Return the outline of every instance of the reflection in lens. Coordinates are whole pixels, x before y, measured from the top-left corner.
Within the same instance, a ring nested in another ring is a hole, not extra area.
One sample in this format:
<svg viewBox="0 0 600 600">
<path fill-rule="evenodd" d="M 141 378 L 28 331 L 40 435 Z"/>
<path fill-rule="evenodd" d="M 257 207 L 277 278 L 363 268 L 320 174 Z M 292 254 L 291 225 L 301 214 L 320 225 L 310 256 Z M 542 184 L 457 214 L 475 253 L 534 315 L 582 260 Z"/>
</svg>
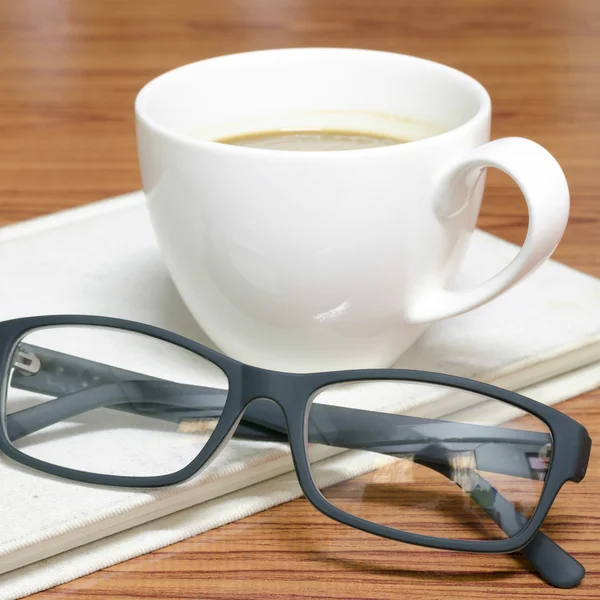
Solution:
<svg viewBox="0 0 600 600">
<path fill-rule="evenodd" d="M 548 427 L 539 419 L 521 412 L 516 421 L 517 409 L 498 400 L 452 388 L 430 384 L 394 381 L 349 382 L 330 386 L 316 393 L 310 406 L 307 433 L 310 446 L 322 444 L 339 448 L 366 451 L 357 454 L 364 465 L 371 459 L 371 471 L 352 480 L 340 474 L 335 485 L 322 485 L 321 493 L 332 504 L 343 511 L 371 522 L 407 532 L 448 539 L 481 540 L 500 539 L 516 535 L 524 528 L 537 507 L 549 466 L 553 442 Z M 452 397 L 452 406 L 461 405 L 461 410 L 444 416 L 444 408 Z M 513 419 L 509 423 L 497 424 L 509 413 Z M 432 415 L 432 406 L 439 407 L 439 419 Z M 436 403 L 423 402 L 434 398 Z"/>
</svg>

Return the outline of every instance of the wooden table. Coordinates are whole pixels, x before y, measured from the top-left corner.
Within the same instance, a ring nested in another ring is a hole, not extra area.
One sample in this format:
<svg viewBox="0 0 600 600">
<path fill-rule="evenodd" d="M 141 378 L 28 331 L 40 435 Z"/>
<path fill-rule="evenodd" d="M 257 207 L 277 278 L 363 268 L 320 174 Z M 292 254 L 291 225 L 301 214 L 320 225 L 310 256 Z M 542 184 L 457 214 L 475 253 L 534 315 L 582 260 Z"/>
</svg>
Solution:
<svg viewBox="0 0 600 600">
<path fill-rule="evenodd" d="M 97 200 L 139 188 L 132 109 L 135 92 L 151 78 L 168 69 L 209 56 L 246 50 L 290 46 L 357 46 L 414 54 L 449 64 L 476 76 L 489 90 L 494 102 L 493 137 L 516 135 L 530 137 L 547 147 L 563 165 L 572 191 L 572 219 L 555 259 L 600 277 L 600 253 L 598 249 L 600 166 L 600 2 L 593 0 L 187 0 L 2 0 L 0 7 L 0 223 L 8 223 Z M 42 600 L 93 597 L 111 599 L 168 598 L 259 599 L 308 598 L 415 599 L 503 597 L 600 597 L 600 513 L 594 509 L 600 497 L 600 453 L 595 448 L 585 483 L 566 486 L 544 529 L 587 567 L 588 575 L 578 590 L 558 590 L 541 583 L 518 558 L 431 551 L 383 540 L 343 527 L 318 514 L 305 500 L 299 500 L 34 596 Z M 491 174 L 480 222 L 482 228 L 517 243 L 524 238 L 526 218 L 525 204 L 506 176 Z M 560 408 L 586 425 L 594 438 L 600 435 L 600 394 L 595 392 L 564 403 Z"/>
</svg>

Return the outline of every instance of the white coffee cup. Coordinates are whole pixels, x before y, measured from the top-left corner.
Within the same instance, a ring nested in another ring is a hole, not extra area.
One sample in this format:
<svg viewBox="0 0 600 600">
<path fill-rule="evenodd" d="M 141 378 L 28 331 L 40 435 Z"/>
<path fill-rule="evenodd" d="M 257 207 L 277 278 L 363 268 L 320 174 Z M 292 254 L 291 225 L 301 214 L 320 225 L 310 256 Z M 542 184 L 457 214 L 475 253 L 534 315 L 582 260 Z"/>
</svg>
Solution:
<svg viewBox="0 0 600 600">
<path fill-rule="evenodd" d="M 203 329 L 222 351 L 246 363 L 279 370 L 306 371 L 389 366 L 417 339 L 428 323 L 474 309 L 505 291 L 546 260 L 560 241 L 568 219 L 569 195 L 566 180 L 556 160 L 544 148 L 524 138 L 504 138 L 489 143 L 491 108 L 489 95 L 476 80 L 449 67 L 415 57 L 368 50 L 311 48 L 260 51 L 213 58 L 178 68 L 151 81 L 140 92 L 135 103 L 141 172 L 151 219 L 164 260 L 183 299 Z M 511 176 L 521 189 L 529 209 L 529 227 L 524 245 L 514 260 L 499 273 L 474 289 L 449 290 L 476 223 L 484 185 L 485 167 L 496 167 Z M 372 129 L 394 122 L 412 133 L 438 127 L 446 132 L 412 142 L 373 149 L 319 152 L 265 150 L 217 143 L 214 138 L 248 131 L 303 126 L 344 128 L 344 122 L 356 129 L 357 119 Z"/>
</svg>

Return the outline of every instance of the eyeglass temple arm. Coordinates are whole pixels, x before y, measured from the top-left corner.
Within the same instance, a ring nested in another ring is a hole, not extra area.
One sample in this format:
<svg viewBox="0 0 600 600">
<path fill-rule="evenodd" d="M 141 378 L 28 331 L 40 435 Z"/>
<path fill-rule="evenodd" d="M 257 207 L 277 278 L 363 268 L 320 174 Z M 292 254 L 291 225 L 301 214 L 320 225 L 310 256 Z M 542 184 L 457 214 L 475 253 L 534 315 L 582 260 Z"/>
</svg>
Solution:
<svg viewBox="0 0 600 600">
<path fill-rule="evenodd" d="M 542 532 L 538 531 L 528 544 L 519 550 L 522 556 L 527 559 L 543 580 L 558 588 L 572 588 L 579 584 L 585 575 L 585 568 L 571 555 Z M 475 471 L 471 469 L 464 476 L 470 480 L 469 489 L 463 489 L 509 537 L 516 534 L 523 529 L 527 522 L 527 518 L 518 511 L 516 507 Z M 425 462 L 415 459 L 419 463 L 429 467 L 447 477 L 450 475 L 444 471 L 448 468 L 439 464 Z M 489 497 L 493 497 L 493 503 L 489 502 Z"/>
<path fill-rule="evenodd" d="M 14 440 L 53 424 L 103 406 L 172 422 L 191 421 L 204 422 L 218 418 L 226 397 L 226 391 L 211 387 L 186 385 L 158 379 L 36 346 L 21 344 L 21 351 L 34 358 L 38 372 L 30 374 L 18 367 L 13 371 L 11 386 L 57 398 L 9 416 L 10 429 L 9 436 Z M 309 436 L 318 434 L 319 442 L 334 446 L 375 451 L 386 454 L 406 454 L 422 448 L 425 439 L 441 441 L 450 450 L 475 453 L 479 470 L 528 478 L 537 477 L 528 462 L 528 457 L 537 458 L 541 448 L 550 449 L 551 437 L 545 433 L 467 424 L 399 415 L 382 415 L 378 412 L 316 404 L 312 404 L 311 415 L 318 413 L 318 418 L 310 421 Z M 279 438 L 287 431 L 276 406 L 253 403 L 245 410 L 238 436 L 272 439 L 279 427 Z M 357 422 L 361 424 L 357 435 Z M 313 431 L 318 424 L 319 432 Z M 211 400 L 214 410 L 210 412 Z M 203 423 L 199 428 L 207 429 Z"/>
<path fill-rule="evenodd" d="M 367 450 L 389 455 L 404 455 L 422 452 L 424 447 L 442 444 L 447 451 L 456 452 L 472 458 L 479 470 L 500 473 L 517 477 L 537 479 L 537 471 L 530 468 L 528 457 L 538 458 L 551 441 L 549 434 L 504 428 L 468 424 L 400 415 L 389 415 L 353 408 L 313 404 L 308 425 L 309 442 L 351 449 Z M 7 434 L 14 441 L 54 424 L 100 408 L 109 408 L 182 425 L 185 431 L 208 431 L 220 416 L 226 397 L 226 391 L 159 380 L 147 380 L 105 384 L 87 388 L 7 415 Z M 287 440 L 287 430 L 276 405 L 270 403 L 254 402 L 248 406 L 234 435 L 250 439 L 269 441 Z M 30 380 L 12 376 L 11 386 L 25 389 Z M 445 464 L 448 457 L 442 457 L 441 461 Z"/>
<path fill-rule="evenodd" d="M 39 393 L 59 396 L 82 390 L 76 393 L 9 415 L 7 425 L 9 435 L 13 440 L 70 417 L 103 406 L 107 406 L 106 383 L 132 378 L 143 379 L 142 375 L 42 348 L 21 344 L 20 349 L 34 356 L 37 364 L 43 363 L 44 368 L 28 375 L 17 369 L 13 372 L 11 384 L 15 387 Z M 539 531 L 528 545 L 520 550 L 544 580 L 558 587 L 573 587 L 583 579 L 585 571 L 581 564 L 543 533 Z M 477 479 L 473 491 L 469 494 L 509 536 L 522 528 L 525 517 L 507 500 L 471 468 L 470 476 Z M 414 456 L 414 460 L 447 476 L 448 465 L 426 454 Z M 273 439 L 274 429 L 265 426 L 253 423 L 249 429 L 250 437 L 260 436 L 264 439 Z M 485 496 L 481 498 L 481 489 L 495 494 L 493 511 L 486 509 Z M 123 384 L 117 384 L 119 400 L 113 407 L 123 409 Z M 202 395 L 222 395 L 224 391 L 211 388 L 202 388 Z M 103 393 L 92 401 L 94 386 L 103 386 Z M 510 430 L 481 426 L 469 426 L 481 429 L 501 431 L 503 436 Z M 66 407 L 65 400 L 70 406 L 68 415 L 56 418 Z M 136 405 L 147 403 L 147 398 L 139 397 L 133 400 Z M 417 421 L 440 423 L 445 422 L 428 419 L 411 418 Z M 331 444 L 331 440 L 311 439 L 311 442 Z M 390 415 L 386 415 L 379 425 L 387 424 Z M 345 412 L 358 410 L 333 407 Z M 13 430 L 11 435 L 10 429 L 18 425 L 20 431 Z M 153 378 L 147 377 L 147 382 L 157 382 Z M 281 441 L 282 433 L 278 432 L 277 440 Z M 251 417 L 248 413 L 251 404 L 243 417 Z M 83 404 L 92 407 L 81 410 Z M 58 410 L 57 402 L 65 407 Z M 534 432 L 519 432 L 518 434 L 530 434 Z M 245 425 L 242 421 L 237 430 Z M 377 434 L 381 440 L 381 429 Z M 104 403 L 98 405 L 99 399 Z M 14 425 L 10 425 L 11 417 Z"/>
</svg>

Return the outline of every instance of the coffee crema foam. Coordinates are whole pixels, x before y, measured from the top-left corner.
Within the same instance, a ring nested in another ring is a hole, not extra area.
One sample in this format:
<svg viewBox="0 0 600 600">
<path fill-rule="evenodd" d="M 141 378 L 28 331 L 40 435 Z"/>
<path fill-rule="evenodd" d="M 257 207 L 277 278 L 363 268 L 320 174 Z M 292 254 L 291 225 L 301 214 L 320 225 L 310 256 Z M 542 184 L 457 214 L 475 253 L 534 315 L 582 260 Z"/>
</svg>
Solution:
<svg viewBox="0 0 600 600">
<path fill-rule="evenodd" d="M 409 141 L 387 136 L 354 131 L 322 130 L 285 130 L 258 132 L 214 140 L 221 143 L 252 148 L 294 151 L 332 151 L 376 148 L 405 143 Z"/>
</svg>

